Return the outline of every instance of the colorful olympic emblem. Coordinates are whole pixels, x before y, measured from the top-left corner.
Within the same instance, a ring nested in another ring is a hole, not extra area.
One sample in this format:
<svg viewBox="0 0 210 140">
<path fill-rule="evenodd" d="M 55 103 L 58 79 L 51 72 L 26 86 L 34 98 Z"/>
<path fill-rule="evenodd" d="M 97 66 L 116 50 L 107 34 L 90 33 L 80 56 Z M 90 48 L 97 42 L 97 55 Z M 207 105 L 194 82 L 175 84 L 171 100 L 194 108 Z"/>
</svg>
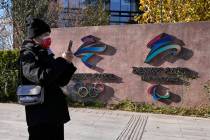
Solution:
<svg viewBox="0 0 210 140">
<path fill-rule="evenodd" d="M 80 57 L 82 62 L 88 67 L 91 68 L 95 67 L 97 65 L 93 62 L 95 61 L 90 59 L 93 58 L 94 55 L 104 52 L 106 49 L 106 45 L 99 42 L 98 41 L 96 37 L 90 35 L 88 36 L 87 36 L 81 39 L 83 42 L 83 43 L 80 47 L 74 54 L 75 56 Z"/>
<path fill-rule="evenodd" d="M 181 47 L 177 41 L 178 40 L 174 37 L 165 33 L 163 33 L 157 36 L 153 39 L 147 44 L 147 47 L 151 49 L 151 50 L 147 56 L 146 61 L 145 59 L 145 63 L 149 63 L 154 59 L 161 54 L 166 53 L 168 54 L 166 55 L 176 55 L 180 53 L 181 49 Z"/>
</svg>

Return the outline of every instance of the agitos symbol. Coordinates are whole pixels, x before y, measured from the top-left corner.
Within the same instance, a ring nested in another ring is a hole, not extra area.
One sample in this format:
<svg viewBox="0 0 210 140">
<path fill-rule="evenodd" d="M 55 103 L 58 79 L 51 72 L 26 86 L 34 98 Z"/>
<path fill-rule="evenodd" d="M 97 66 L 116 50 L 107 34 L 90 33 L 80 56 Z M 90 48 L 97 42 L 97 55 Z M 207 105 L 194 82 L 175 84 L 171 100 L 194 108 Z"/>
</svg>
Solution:
<svg viewBox="0 0 210 140">
<path fill-rule="evenodd" d="M 151 49 L 151 50 L 147 56 L 145 62 L 145 63 L 149 63 L 153 61 L 155 58 L 164 53 L 168 54 L 165 56 L 171 55 L 175 55 L 179 54 L 180 50 L 181 52 L 181 47 L 177 41 L 178 40 L 174 37 L 165 33 L 163 33 L 157 36 L 153 39 L 147 44 L 147 47 Z"/>
<path fill-rule="evenodd" d="M 162 94 L 158 93 L 158 89 L 159 85 L 154 85 L 152 86 L 148 89 L 148 94 L 150 94 L 153 98 L 153 100 L 158 101 L 156 100 L 165 99 L 169 99 L 170 97 L 170 93 L 167 89 L 164 95 L 160 95 Z"/>
<path fill-rule="evenodd" d="M 83 42 L 83 43 L 80 47 L 74 54 L 76 56 L 81 58 L 81 60 L 87 67 L 92 68 L 96 66 L 96 63 L 95 65 L 94 60 L 90 60 L 93 59 L 93 56 L 99 53 L 101 53 L 105 51 L 106 49 L 106 45 L 99 42 L 97 38 L 91 35 L 87 36 L 86 36 L 81 39 Z"/>
</svg>

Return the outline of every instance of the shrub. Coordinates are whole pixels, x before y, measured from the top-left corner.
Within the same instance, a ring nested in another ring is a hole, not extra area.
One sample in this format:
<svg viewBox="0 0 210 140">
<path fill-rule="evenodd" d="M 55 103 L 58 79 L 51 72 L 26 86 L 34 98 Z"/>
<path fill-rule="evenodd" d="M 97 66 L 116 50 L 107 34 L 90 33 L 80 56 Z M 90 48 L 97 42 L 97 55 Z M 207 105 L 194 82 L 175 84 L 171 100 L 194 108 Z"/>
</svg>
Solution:
<svg viewBox="0 0 210 140">
<path fill-rule="evenodd" d="M 18 67 L 17 63 L 18 61 L 19 51 L 17 50 L 3 50 L 5 51 L 0 51 L 0 101 L 3 102 L 8 102 L 12 101 L 12 102 L 16 101 L 16 90 L 18 83 Z"/>
</svg>

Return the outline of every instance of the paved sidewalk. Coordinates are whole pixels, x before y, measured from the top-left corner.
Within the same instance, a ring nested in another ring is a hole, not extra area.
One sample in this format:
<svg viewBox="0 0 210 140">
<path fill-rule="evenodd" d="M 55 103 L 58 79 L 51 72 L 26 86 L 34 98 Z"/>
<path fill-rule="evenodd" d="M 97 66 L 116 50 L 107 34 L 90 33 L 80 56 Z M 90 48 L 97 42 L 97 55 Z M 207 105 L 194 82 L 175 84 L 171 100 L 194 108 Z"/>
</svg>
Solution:
<svg viewBox="0 0 210 140">
<path fill-rule="evenodd" d="M 99 110 L 93 109 L 87 109 L 69 108 L 71 116 L 71 121 L 65 125 L 65 140 L 154 140 L 210 140 L 210 119 L 196 118 L 165 115 L 148 114 L 140 113 L 134 113 L 122 111 Z M 13 104 L 0 104 L 0 140 L 27 140 L 28 135 L 27 130 L 25 119 L 24 107 L 19 105 Z"/>
</svg>

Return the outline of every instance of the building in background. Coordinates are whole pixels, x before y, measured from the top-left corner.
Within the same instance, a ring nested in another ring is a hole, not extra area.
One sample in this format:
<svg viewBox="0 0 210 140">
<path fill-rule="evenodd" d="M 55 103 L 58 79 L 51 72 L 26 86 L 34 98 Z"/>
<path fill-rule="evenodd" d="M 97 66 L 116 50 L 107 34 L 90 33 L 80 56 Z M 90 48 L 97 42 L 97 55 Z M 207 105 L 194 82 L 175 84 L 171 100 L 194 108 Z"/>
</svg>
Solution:
<svg viewBox="0 0 210 140">
<path fill-rule="evenodd" d="M 103 0 L 104 5 L 104 9 L 109 12 L 110 15 L 109 20 L 109 24 L 130 24 L 135 23 L 134 20 L 134 16 L 138 14 L 141 14 L 138 8 L 139 6 L 139 0 Z M 80 15 L 82 11 L 82 9 L 84 9 L 89 5 L 97 5 L 98 0 L 58 0 L 62 8 L 63 6 L 63 10 L 61 11 L 59 23 L 58 25 L 61 27 L 62 26 L 68 27 L 72 26 L 76 26 L 75 23 L 78 18 L 80 18 Z"/>
<path fill-rule="evenodd" d="M 108 9 L 110 12 L 110 24 L 128 24 L 135 23 L 134 20 L 134 16 L 138 14 L 140 14 L 139 9 L 138 11 L 139 3 L 138 5 L 139 0 L 109 0 L 109 9 Z"/>
</svg>

